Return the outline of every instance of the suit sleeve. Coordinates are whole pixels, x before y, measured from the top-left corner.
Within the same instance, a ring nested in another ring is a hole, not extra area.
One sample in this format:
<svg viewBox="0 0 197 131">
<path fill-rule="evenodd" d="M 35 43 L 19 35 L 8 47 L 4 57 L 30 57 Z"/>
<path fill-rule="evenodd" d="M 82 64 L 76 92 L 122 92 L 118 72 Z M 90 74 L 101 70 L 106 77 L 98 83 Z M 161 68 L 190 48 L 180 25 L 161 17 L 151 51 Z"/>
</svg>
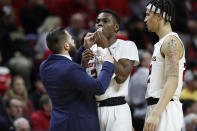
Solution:
<svg viewBox="0 0 197 131">
<path fill-rule="evenodd" d="M 90 76 L 86 73 L 85 69 L 80 66 L 76 64 L 72 66 L 69 72 L 70 73 L 69 82 L 72 85 L 69 85 L 81 91 L 86 93 L 90 93 L 95 95 L 99 95 L 104 94 L 107 88 L 108 87 L 115 69 L 115 67 L 112 63 L 108 62 L 104 62 L 101 73 L 100 74 L 97 79 L 95 79 Z"/>
</svg>

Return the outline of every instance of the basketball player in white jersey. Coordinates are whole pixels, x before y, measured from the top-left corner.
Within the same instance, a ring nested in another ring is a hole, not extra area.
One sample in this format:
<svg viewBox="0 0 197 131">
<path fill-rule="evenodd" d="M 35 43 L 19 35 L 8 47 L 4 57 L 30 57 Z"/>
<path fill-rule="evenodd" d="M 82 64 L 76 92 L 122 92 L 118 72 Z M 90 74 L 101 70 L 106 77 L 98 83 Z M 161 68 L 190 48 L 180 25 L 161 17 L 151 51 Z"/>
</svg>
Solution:
<svg viewBox="0 0 197 131">
<path fill-rule="evenodd" d="M 131 113 L 128 105 L 125 100 L 125 98 L 128 94 L 128 84 L 132 67 L 138 64 L 139 61 L 137 48 L 134 42 L 130 41 L 126 41 L 118 39 L 117 40 L 115 36 L 119 29 L 120 20 L 118 15 L 112 10 L 105 9 L 100 12 L 97 18 L 96 27 L 97 31 L 93 34 L 95 39 L 95 44 L 90 48 L 94 55 L 93 59 L 89 61 L 88 66 L 85 70 L 93 77 L 97 77 L 101 70 L 103 62 L 102 61 L 102 57 L 106 55 L 107 49 L 111 52 L 115 60 L 115 65 L 116 69 L 112 79 L 109 86 L 104 95 L 96 96 L 96 100 L 98 101 L 98 114 L 100 122 L 101 131 L 132 131 L 132 126 Z"/>
<path fill-rule="evenodd" d="M 173 32 L 171 28 L 171 23 L 174 19 L 174 7 L 171 0 L 151 0 L 147 5 L 147 9 L 146 13 L 145 22 L 149 31 L 151 32 L 155 32 L 159 38 L 159 40 L 154 46 L 154 50 L 151 63 L 149 70 L 148 89 L 147 87 L 146 97 L 148 105 L 145 123 L 144 127 L 144 131 L 180 131 L 182 126 L 183 120 L 182 104 L 179 102 L 179 98 L 181 91 L 183 83 L 183 79 L 185 67 L 185 53 L 183 44 L 177 33 Z"/>
</svg>

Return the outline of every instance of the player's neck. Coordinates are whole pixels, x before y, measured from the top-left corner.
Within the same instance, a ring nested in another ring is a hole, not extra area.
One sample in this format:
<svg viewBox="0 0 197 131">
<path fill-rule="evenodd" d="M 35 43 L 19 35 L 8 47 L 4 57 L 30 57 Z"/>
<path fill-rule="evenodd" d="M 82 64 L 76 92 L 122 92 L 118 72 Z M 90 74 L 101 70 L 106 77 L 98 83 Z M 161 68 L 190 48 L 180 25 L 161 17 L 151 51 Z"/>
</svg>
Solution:
<svg viewBox="0 0 197 131">
<path fill-rule="evenodd" d="M 109 43 L 108 47 L 109 47 L 114 43 L 115 43 L 117 39 L 116 38 L 114 35 L 113 38 L 112 36 L 109 40 L 108 38 Z"/>
<path fill-rule="evenodd" d="M 158 31 L 155 33 L 158 35 L 159 39 L 161 39 L 166 35 L 171 32 L 172 32 L 172 31 L 170 23 L 165 23 L 167 24 L 161 24 Z"/>
</svg>

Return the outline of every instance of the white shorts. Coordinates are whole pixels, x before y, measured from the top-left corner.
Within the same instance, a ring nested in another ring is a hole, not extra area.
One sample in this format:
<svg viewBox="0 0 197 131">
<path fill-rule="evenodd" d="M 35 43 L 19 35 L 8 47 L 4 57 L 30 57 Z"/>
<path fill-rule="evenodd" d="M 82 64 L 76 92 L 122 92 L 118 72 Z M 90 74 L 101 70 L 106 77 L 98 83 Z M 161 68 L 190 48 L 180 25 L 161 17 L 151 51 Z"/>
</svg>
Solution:
<svg viewBox="0 0 197 131">
<path fill-rule="evenodd" d="M 181 130 L 183 123 L 183 116 L 182 105 L 179 101 L 175 100 L 176 101 L 170 101 L 163 112 L 162 112 L 159 125 L 157 131 L 181 131 Z M 147 119 L 149 115 L 150 115 L 153 110 L 155 106 L 156 105 L 152 105 L 147 107 L 146 118 Z"/>
<path fill-rule="evenodd" d="M 132 131 L 132 122 L 130 109 L 127 103 L 122 105 L 106 107 L 98 107 L 98 113 L 100 125 L 101 131 Z"/>
</svg>

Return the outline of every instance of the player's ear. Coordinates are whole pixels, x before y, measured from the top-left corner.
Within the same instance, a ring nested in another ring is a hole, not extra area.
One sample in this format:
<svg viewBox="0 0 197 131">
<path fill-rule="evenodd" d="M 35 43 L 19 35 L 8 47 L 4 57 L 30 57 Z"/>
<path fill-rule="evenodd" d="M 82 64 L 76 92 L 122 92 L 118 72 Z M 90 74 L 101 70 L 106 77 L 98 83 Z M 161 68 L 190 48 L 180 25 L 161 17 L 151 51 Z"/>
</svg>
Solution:
<svg viewBox="0 0 197 131">
<path fill-rule="evenodd" d="M 119 26 L 120 25 L 116 24 L 114 26 L 115 31 L 118 32 L 119 28 Z"/>
<path fill-rule="evenodd" d="M 162 20 L 163 17 L 162 16 L 159 12 L 157 15 L 157 19 L 158 21 Z"/>
</svg>

